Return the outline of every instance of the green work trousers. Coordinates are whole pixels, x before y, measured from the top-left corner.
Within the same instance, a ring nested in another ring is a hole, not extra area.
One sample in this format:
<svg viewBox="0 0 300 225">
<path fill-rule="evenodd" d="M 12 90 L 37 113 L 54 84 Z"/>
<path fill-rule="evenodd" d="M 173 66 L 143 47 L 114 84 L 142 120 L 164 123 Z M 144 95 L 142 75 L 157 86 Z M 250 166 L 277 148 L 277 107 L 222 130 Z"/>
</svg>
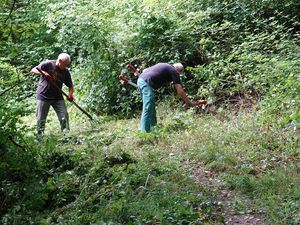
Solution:
<svg viewBox="0 0 300 225">
<path fill-rule="evenodd" d="M 141 93 L 142 97 L 143 106 L 141 120 L 141 131 L 151 132 L 153 128 L 153 127 L 157 125 L 156 113 L 155 104 L 155 98 L 154 91 L 150 85 L 144 80 L 140 78 L 139 78 L 137 82 L 138 87 Z"/>
</svg>

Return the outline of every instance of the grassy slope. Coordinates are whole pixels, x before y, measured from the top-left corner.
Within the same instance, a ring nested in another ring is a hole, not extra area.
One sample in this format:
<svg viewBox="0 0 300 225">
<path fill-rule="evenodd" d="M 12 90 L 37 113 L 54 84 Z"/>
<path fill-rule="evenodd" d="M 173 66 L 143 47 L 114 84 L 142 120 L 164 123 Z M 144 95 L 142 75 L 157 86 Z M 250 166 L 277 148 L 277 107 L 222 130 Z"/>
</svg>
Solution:
<svg viewBox="0 0 300 225">
<path fill-rule="evenodd" d="M 57 120 L 52 113 L 50 116 L 51 120 L 47 128 L 48 136 L 38 143 L 41 148 L 41 163 L 45 165 L 46 176 L 45 191 L 47 196 L 38 217 L 45 224 L 57 223 L 78 224 L 87 224 L 101 221 L 124 224 L 214 224 L 237 221 L 252 224 L 261 224 L 265 221 L 274 224 L 296 224 L 300 219 L 300 186 L 299 141 L 291 131 L 281 129 L 271 122 L 263 122 L 258 113 L 246 111 L 234 112 L 221 112 L 211 115 L 192 110 L 184 111 L 177 107 L 173 109 L 166 103 L 158 106 L 159 129 L 150 135 L 137 132 L 139 119 L 118 120 L 101 117 L 93 127 L 82 117 L 75 117 L 74 108 L 70 108 L 72 132 L 64 136 L 59 133 Z"/>
</svg>

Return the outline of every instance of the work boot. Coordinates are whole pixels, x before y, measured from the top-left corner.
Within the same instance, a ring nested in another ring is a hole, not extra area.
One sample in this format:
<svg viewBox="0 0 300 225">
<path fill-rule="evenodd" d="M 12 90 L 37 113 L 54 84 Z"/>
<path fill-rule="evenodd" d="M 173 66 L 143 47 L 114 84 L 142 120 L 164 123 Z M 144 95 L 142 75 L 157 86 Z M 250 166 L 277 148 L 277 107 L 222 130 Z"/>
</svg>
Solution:
<svg viewBox="0 0 300 225">
<path fill-rule="evenodd" d="M 67 120 L 64 118 L 63 117 L 60 121 L 61 131 L 64 133 L 68 133 L 70 129 L 69 130 L 69 125 Z"/>
<path fill-rule="evenodd" d="M 37 127 L 37 131 L 36 136 L 40 136 L 40 137 L 44 136 L 44 125 L 42 124 L 38 124 Z"/>
<path fill-rule="evenodd" d="M 39 129 L 35 135 L 37 137 L 41 137 L 45 136 L 45 135 L 44 131 L 40 130 Z"/>
</svg>

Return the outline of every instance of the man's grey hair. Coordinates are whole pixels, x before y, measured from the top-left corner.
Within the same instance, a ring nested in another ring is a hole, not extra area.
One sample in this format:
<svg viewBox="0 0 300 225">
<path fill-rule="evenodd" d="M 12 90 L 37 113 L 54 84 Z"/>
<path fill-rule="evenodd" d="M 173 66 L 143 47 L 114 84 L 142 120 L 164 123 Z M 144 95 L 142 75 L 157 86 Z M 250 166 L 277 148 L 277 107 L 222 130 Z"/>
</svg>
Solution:
<svg viewBox="0 0 300 225">
<path fill-rule="evenodd" d="M 173 64 L 174 68 L 179 72 L 182 72 L 184 69 L 183 65 L 180 63 L 177 63 Z"/>
<path fill-rule="evenodd" d="M 58 60 L 67 61 L 69 64 L 71 61 L 71 59 L 69 54 L 65 53 L 61 53 L 60 55 L 59 53 Z"/>
</svg>

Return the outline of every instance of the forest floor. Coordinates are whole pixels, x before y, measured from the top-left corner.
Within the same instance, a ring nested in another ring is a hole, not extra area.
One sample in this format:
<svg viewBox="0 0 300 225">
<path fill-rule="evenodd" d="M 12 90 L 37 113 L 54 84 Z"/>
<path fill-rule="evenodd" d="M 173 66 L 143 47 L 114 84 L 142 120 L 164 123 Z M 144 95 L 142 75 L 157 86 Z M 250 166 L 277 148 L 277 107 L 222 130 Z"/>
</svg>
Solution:
<svg viewBox="0 0 300 225">
<path fill-rule="evenodd" d="M 47 182 L 54 186 L 55 198 L 65 198 L 63 202 L 48 195 L 50 207 L 41 213 L 41 221 L 65 224 L 88 224 L 97 222 L 101 224 L 247 224 L 297 224 L 300 220 L 300 163 L 299 138 L 293 130 L 283 129 L 272 120 L 262 117 L 258 112 L 247 109 L 231 112 L 225 110 L 207 114 L 204 110 L 188 109 L 173 109 L 169 104 L 158 104 L 158 129 L 150 134 L 138 132 L 139 117 L 127 119 L 100 117 L 92 124 L 82 115 L 78 115 L 73 107 L 69 107 L 71 131 L 65 135 L 59 131 L 59 124 L 53 112 L 50 113 L 45 138 L 37 143 L 48 158 L 58 163 L 49 167 L 50 174 Z M 33 116 L 24 120 L 33 126 L 35 122 Z"/>
</svg>

